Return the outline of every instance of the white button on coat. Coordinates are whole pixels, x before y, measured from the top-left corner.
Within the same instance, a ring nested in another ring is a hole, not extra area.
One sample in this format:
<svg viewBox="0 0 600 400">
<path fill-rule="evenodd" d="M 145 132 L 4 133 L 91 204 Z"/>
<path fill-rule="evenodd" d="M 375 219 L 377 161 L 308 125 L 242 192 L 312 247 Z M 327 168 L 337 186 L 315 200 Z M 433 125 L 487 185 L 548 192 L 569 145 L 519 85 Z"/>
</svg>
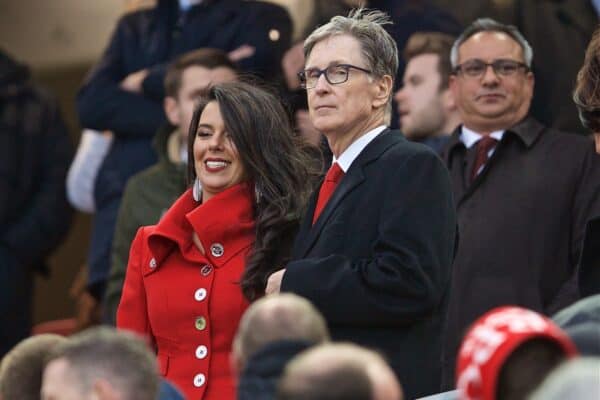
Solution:
<svg viewBox="0 0 600 400">
<path fill-rule="evenodd" d="M 201 359 L 203 359 L 207 357 L 208 351 L 207 347 L 203 345 L 201 345 L 197 347 L 195 354 L 196 358 Z"/>
<path fill-rule="evenodd" d="M 205 375 L 201 373 L 195 376 L 194 379 L 193 383 L 195 387 L 199 387 L 203 386 L 206 380 Z"/>
<path fill-rule="evenodd" d="M 204 288 L 200 288 L 195 291 L 194 297 L 196 301 L 202 301 L 206 298 L 207 294 L 207 290 Z"/>
<path fill-rule="evenodd" d="M 149 267 L 152 269 L 156 268 L 157 264 L 156 259 L 154 258 L 152 258 L 149 263 Z"/>
</svg>

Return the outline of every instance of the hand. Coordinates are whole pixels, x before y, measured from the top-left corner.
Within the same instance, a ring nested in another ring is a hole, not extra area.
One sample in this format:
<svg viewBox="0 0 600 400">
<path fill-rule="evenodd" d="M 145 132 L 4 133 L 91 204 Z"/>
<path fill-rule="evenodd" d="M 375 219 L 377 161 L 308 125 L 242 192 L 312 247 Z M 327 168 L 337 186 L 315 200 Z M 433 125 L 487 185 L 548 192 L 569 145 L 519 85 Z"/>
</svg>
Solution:
<svg viewBox="0 0 600 400">
<path fill-rule="evenodd" d="M 284 55 L 282 61 L 282 67 L 288 88 L 293 90 L 300 88 L 300 82 L 297 74 L 304 68 L 305 59 L 304 61 L 303 42 L 299 42 L 299 43 L 290 48 Z"/>
<path fill-rule="evenodd" d="M 149 72 L 148 69 L 143 69 L 128 75 L 120 84 L 121 89 L 134 93 L 142 93 L 142 85 Z"/>
<path fill-rule="evenodd" d="M 228 53 L 228 57 L 231 61 L 236 62 L 237 62 L 243 59 L 253 56 L 255 52 L 255 47 L 248 45 L 243 45 Z"/>
<path fill-rule="evenodd" d="M 265 291 L 265 295 L 276 294 L 280 293 L 281 284 L 284 274 L 286 270 L 282 269 L 275 272 L 269 276 L 266 287 Z"/>
</svg>

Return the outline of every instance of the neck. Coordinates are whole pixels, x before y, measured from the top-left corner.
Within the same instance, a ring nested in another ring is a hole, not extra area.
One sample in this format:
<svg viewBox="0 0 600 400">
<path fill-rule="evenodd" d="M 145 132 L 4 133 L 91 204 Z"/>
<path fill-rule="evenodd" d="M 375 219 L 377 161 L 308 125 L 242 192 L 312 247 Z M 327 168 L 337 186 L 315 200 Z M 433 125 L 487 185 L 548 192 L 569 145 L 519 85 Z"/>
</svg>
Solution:
<svg viewBox="0 0 600 400">
<path fill-rule="evenodd" d="M 446 136 L 451 134 L 461 123 L 461 119 L 457 111 L 452 113 L 451 112 L 445 122 L 442 131 L 436 136 Z"/>
<path fill-rule="evenodd" d="M 383 118 L 374 118 L 368 120 L 361 124 L 359 124 L 350 132 L 338 132 L 324 133 L 328 141 L 329 146 L 334 156 L 337 158 L 353 143 L 365 134 L 379 126 L 384 125 L 384 121 Z"/>
</svg>

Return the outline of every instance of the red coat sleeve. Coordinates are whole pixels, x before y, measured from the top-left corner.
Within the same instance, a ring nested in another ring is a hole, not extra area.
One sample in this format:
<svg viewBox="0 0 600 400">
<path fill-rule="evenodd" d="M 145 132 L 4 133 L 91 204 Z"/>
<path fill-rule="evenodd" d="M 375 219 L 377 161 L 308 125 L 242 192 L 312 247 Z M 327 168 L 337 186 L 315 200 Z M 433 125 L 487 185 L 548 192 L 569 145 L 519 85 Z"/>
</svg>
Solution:
<svg viewBox="0 0 600 400">
<path fill-rule="evenodd" d="M 154 342 L 149 322 L 147 307 L 146 295 L 142 273 L 143 249 L 145 245 L 145 230 L 143 226 L 138 231 L 132 243 L 121 299 L 117 311 L 117 328 L 129 330 L 144 336 L 150 344 Z"/>
</svg>

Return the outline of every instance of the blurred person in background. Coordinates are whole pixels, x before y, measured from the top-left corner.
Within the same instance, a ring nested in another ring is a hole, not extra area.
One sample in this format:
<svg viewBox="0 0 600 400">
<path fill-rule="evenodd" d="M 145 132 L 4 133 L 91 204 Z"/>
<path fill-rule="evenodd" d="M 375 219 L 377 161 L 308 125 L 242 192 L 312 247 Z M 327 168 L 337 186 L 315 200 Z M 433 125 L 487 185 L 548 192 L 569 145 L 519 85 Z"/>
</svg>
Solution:
<svg viewBox="0 0 600 400">
<path fill-rule="evenodd" d="M 53 334 L 40 334 L 28 338 L 21 341 L 6 354 L 0 363 L 0 400 L 39 400 L 42 381 L 42 374 L 48 357 L 56 346 L 66 341 L 66 338 Z"/>
<path fill-rule="evenodd" d="M 39 272 L 47 276 L 49 272 L 47 259 L 61 242 L 70 227 L 72 211 L 67 202 L 65 184 L 66 176 L 73 152 L 71 141 L 56 102 L 52 96 L 32 84 L 28 68 L 14 60 L 0 48 L 0 358 L 22 339 L 28 336 L 31 330 L 32 298 L 34 273 Z"/>
<path fill-rule="evenodd" d="M 250 302 L 263 295 L 268 275 L 289 259 L 292 243 L 309 194 L 312 189 L 310 165 L 304 144 L 294 135 L 289 118 L 277 97 L 261 88 L 246 83 L 232 82 L 214 85 L 195 109 L 188 136 L 188 175 L 193 185 L 169 209 L 155 226 L 144 227 L 139 230 L 131 248 L 123 291 L 117 313 L 117 326 L 143 334 L 156 349 L 161 374 L 181 388 L 188 398 L 229 400 L 235 398 L 235 388 L 230 361 L 232 343 L 240 318 Z"/>
<path fill-rule="evenodd" d="M 312 304 L 305 299 L 295 295 L 287 293 L 278 295 L 267 296 L 254 302 L 243 315 L 234 340 L 232 358 L 233 367 L 238 377 L 238 400 L 269 400 L 275 398 L 277 384 L 287 362 L 297 354 L 312 346 L 329 340 L 329 335 L 325 320 Z"/>
<path fill-rule="evenodd" d="M 41 400 L 149 400 L 157 398 L 159 391 L 159 381 L 156 362 L 151 351 L 142 339 L 130 333 L 117 331 L 107 327 L 97 327 L 86 330 L 74 335 L 55 347 L 49 357 L 43 373 L 41 392 Z"/>
<path fill-rule="evenodd" d="M 450 135 L 460 123 L 460 116 L 448 84 L 452 69 L 450 62 L 450 50 L 455 38 L 446 34 L 431 32 L 422 32 L 414 34 L 410 37 L 404 50 L 404 57 L 406 64 L 402 87 L 395 95 L 402 133 L 409 139 L 427 145 L 439 154 L 448 140 Z"/>
<path fill-rule="evenodd" d="M 160 162 L 131 177 L 126 185 L 117 220 L 111 257 L 112 261 L 104 301 L 104 311 L 105 321 L 115 325 L 116 313 L 122 290 L 131 244 L 138 229 L 142 226 L 156 224 L 171 205 L 187 188 L 187 137 L 195 105 L 210 85 L 236 80 L 238 69 L 223 51 L 215 49 L 200 49 L 188 53 L 176 59 L 169 67 L 165 80 L 165 93 L 164 107 L 169 123 L 158 130 L 153 143 Z"/>
<path fill-rule="evenodd" d="M 286 368 L 279 384 L 277 400 L 403 400 L 403 394 L 402 389 L 394 373 L 382 356 L 375 352 L 350 343 L 335 343 L 316 346 L 301 353 L 290 361 Z"/>
<path fill-rule="evenodd" d="M 88 291 L 97 302 L 102 299 L 110 266 L 110 256 L 117 215 L 127 178 L 158 161 L 151 142 L 156 132 L 166 121 L 163 105 L 165 73 L 169 62 L 178 56 L 197 48 L 216 48 L 228 52 L 230 58 L 238 62 L 243 71 L 255 73 L 272 82 L 279 80 L 281 56 L 289 46 L 291 31 L 291 21 L 285 9 L 276 5 L 259 1 L 227 0 L 158 0 L 155 7 L 126 14 L 119 21 L 104 53 L 85 80 L 77 96 L 77 109 L 82 127 L 104 132 L 111 131 L 114 137 L 95 180 L 94 189 L 95 212 L 88 258 Z"/>
</svg>

